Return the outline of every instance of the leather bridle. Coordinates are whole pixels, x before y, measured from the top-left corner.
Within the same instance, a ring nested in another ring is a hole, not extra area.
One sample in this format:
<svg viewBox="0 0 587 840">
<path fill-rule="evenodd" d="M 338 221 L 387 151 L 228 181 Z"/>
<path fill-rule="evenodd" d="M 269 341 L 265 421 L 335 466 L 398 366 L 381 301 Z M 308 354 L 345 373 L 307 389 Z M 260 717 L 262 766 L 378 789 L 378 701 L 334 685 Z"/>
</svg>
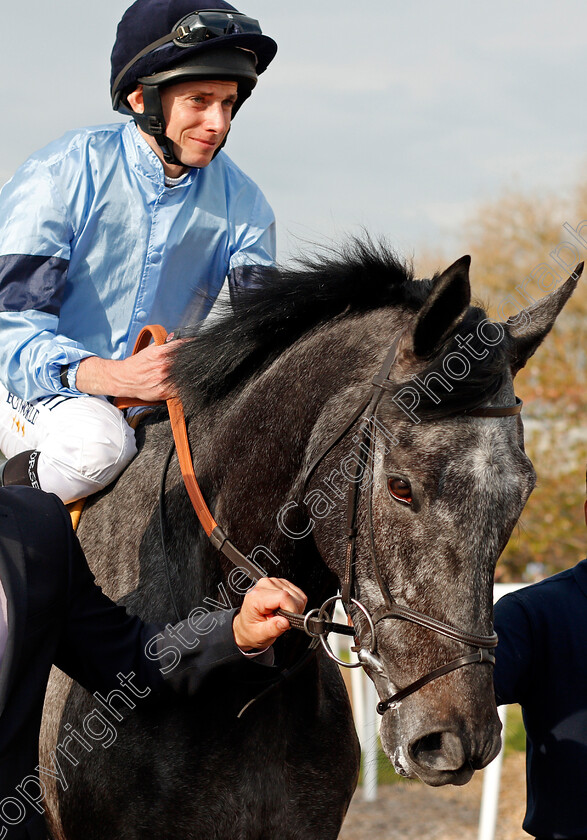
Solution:
<svg viewBox="0 0 587 840">
<path fill-rule="evenodd" d="M 278 613 L 288 618 L 292 627 L 306 632 L 315 641 L 319 639 L 328 656 L 344 667 L 365 667 L 361 661 L 351 664 L 336 657 L 326 640 L 330 632 L 353 636 L 357 635 L 354 627 L 334 622 L 329 612 L 331 605 L 340 600 L 350 620 L 351 606 L 357 607 L 367 623 L 370 637 L 368 647 L 361 644 L 353 648 L 354 652 L 365 650 L 374 655 L 376 651 L 376 625 L 381 621 L 391 619 L 408 621 L 476 649 L 473 653 L 465 654 L 431 671 L 379 703 L 376 710 L 382 714 L 428 683 L 463 666 L 476 663 L 494 664 L 495 658 L 491 650 L 497 646 L 497 634 L 481 635 L 462 630 L 396 602 L 382 577 L 376 553 L 372 515 L 372 487 L 367 496 L 370 552 L 371 561 L 383 603 L 372 615 L 362 603 L 352 597 L 356 555 L 357 521 L 362 482 L 368 465 L 373 462 L 376 431 L 376 413 L 384 391 L 396 391 L 396 386 L 389 378 L 402 337 L 401 333 L 393 342 L 379 371 L 372 381 L 373 386 L 369 396 L 331 438 L 311 464 L 305 476 L 304 489 L 326 456 L 341 442 L 361 417 L 357 446 L 354 450 L 355 472 L 348 486 L 347 503 L 347 544 L 345 566 L 340 595 L 328 598 L 321 607 L 302 615 L 279 609 Z M 267 575 L 232 543 L 213 517 L 203 497 L 195 475 L 183 409 L 177 397 L 167 401 L 175 444 L 186 489 L 199 520 L 212 544 L 255 582 Z M 523 402 L 517 397 L 514 405 L 479 407 L 454 413 L 475 417 L 507 417 L 520 414 Z M 164 328 L 151 326 L 143 329 L 137 340 L 134 352 L 144 348 L 153 339 L 159 344 L 166 340 Z M 141 404 L 137 401 L 116 400 L 119 408 Z"/>
<path fill-rule="evenodd" d="M 382 576 L 377 558 L 372 517 L 372 486 L 367 494 L 369 541 L 371 563 L 383 601 L 382 605 L 371 615 L 364 605 L 352 597 L 356 556 L 356 543 L 358 534 L 357 521 L 361 489 L 369 463 L 374 463 L 377 410 L 384 391 L 395 391 L 397 387 L 388 377 L 396 360 L 402 335 L 400 334 L 393 342 L 378 373 L 372 380 L 373 387 L 369 398 L 343 427 L 339 429 L 319 455 L 312 463 L 306 477 L 306 485 L 323 459 L 348 433 L 361 416 L 361 421 L 353 461 L 355 465 L 354 474 L 348 484 L 347 503 L 347 543 L 345 567 L 340 596 L 327 600 L 326 605 L 340 599 L 348 616 L 353 605 L 360 610 L 367 622 L 370 636 L 368 650 L 371 655 L 376 653 L 376 624 L 387 619 L 396 619 L 410 622 L 477 649 L 474 653 L 465 654 L 431 671 L 379 703 L 376 710 L 382 715 L 428 683 L 463 666 L 476 663 L 495 664 L 495 658 L 491 650 L 497 646 L 497 634 L 481 635 L 462 630 L 396 602 Z M 523 403 L 517 396 L 515 404 L 507 406 L 486 406 L 455 412 L 474 417 L 508 417 L 520 414 Z M 350 665 L 333 654 L 323 635 L 321 641 L 328 655 L 344 667 L 359 667 L 362 662 Z M 325 605 L 316 611 L 318 618 L 326 618 Z"/>
</svg>

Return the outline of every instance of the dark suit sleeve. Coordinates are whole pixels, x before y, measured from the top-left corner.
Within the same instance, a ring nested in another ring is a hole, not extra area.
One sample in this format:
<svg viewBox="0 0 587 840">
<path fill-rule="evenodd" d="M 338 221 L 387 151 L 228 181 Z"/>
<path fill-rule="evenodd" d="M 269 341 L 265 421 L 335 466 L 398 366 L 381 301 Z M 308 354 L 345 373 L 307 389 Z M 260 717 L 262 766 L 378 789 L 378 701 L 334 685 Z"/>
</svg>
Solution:
<svg viewBox="0 0 587 840">
<path fill-rule="evenodd" d="M 234 610 L 211 613 L 201 609 L 194 609 L 188 618 L 175 625 L 148 624 L 127 613 L 124 607 L 115 605 L 102 591 L 95 581 L 79 543 L 71 528 L 69 516 L 59 502 L 59 513 L 63 523 L 64 545 L 68 555 L 69 587 L 65 619 L 55 660 L 57 666 L 91 692 L 106 692 L 121 685 L 117 674 L 134 674 L 133 682 L 141 690 L 148 688 L 158 690 L 168 686 L 179 692 L 193 694 L 198 690 L 203 680 L 212 670 L 225 665 L 235 665 L 247 668 L 264 666 L 250 664 L 235 644 L 232 628 Z"/>
<path fill-rule="evenodd" d="M 192 696 L 198 692 L 204 679 L 213 669 L 227 665 L 231 666 L 231 674 L 234 680 L 245 679 L 264 679 L 275 676 L 278 670 L 273 664 L 265 664 L 263 659 L 245 657 L 236 645 L 232 629 L 232 623 L 236 610 L 211 612 L 196 622 L 187 620 L 172 627 L 168 625 L 151 644 L 152 653 L 160 659 L 165 680 L 177 692 Z M 178 631 L 181 630 L 181 639 Z"/>
<path fill-rule="evenodd" d="M 497 705 L 516 703 L 524 704 L 524 700 L 532 686 L 533 673 L 535 673 L 534 660 L 535 647 L 531 619 L 524 604 L 514 592 L 500 599 L 495 605 L 494 624 L 499 639 L 496 651 L 496 662 L 494 672 L 494 682 Z"/>
<path fill-rule="evenodd" d="M 158 632 L 159 626 L 144 624 L 138 617 L 129 615 L 124 608 L 113 603 L 96 583 L 77 538 L 71 528 L 67 512 L 59 504 L 59 514 L 63 521 L 63 543 L 67 555 L 68 589 L 60 636 L 54 664 L 90 691 L 107 691 L 120 685 L 117 679 L 117 673 L 128 674 L 132 672 L 137 676 L 135 682 L 141 689 L 146 687 L 158 689 L 162 687 L 162 678 L 158 668 L 145 657 L 144 650 L 150 636 Z"/>
</svg>

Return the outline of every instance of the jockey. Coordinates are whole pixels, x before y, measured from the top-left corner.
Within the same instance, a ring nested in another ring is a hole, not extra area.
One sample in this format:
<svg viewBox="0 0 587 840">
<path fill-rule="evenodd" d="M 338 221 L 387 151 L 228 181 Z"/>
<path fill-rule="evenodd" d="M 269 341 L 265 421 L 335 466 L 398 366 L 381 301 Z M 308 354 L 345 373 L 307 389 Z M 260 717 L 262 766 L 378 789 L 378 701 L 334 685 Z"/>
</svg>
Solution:
<svg viewBox="0 0 587 840">
<path fill-rule="evenodd" d="M 170 345 L 151 346 L 131 357 L 137 335 L 146 323 L 160 323 L 169 331 L 205 319 L 227 276 L 231 290 L 254 281 L 255 275 L 275 262 L 274 216 L 260 189 L 221 150 L 235 115 L 278 50 L 274 40 L 262 34 L 259 24 L 222 0 L 136 0 L 120 21 L 111 59 L 111 95 L 114 109 L 133 120 L 71 132 L 28 159 L 0 193 L 0 449 L 7 458 L 0 469 L 0 484 L 27 484 L 54 493 L 67 503 L 98 491 L 116 478 L 136 453 L 134 432 L 109 398 L 122 396 L 152 401 L 171 396 L 169 384 Z"/>
</svg>

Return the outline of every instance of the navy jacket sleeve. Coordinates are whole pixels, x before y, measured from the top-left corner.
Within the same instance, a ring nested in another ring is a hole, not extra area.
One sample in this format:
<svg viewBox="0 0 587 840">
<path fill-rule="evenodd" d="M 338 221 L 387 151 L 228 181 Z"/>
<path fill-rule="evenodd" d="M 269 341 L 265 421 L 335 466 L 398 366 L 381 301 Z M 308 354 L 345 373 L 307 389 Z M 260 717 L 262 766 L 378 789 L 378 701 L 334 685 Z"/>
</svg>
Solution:
<svg viewBox="0 0 587 840">
<path fill-rule="evenodd" d="M 212 612 L 193 621 L 188 619 L 173 626 L 169 625 L 151 641 L 147 648 L 147 656 L 155 658 L 160 662 L 161 672 L 167 684 L 177 692 L 191 696 L 197 693 L 205 677 L 213 670 L 221 666 L 230 665 L 235 678 L 245 671 L 251 675 L 260 668 L 269 673 L 273 668 L 244 656 L 235 643 L 232 628 L 232 624 L 236 609 L 226 611 Z"/>
<path fill-rule="evenodd" d="M 534 664 L 535 646 L 530 618 L 522 602 L 514 592 L 502 597 L 495 606 L 494 623 L 499 640 L 496 652 L 496 663 L 494 671 L 494 681 L 497 704 L 523 703 L 528 691 L 532 690 L 533 675 L 536 671 Z"/>
<path fill-rule="evenodd" d="M 119 672 L 127 673 L 134 672 L 140 687 L 160 688 L 163 681 L 158 668 L 145 657 L 144 650 L 149 638 L 158 632 L 160 626 L 145 624 L 137 617 L 129 615 L 124 608 L 113 603 L 96 583 L 76 536 L 71 531 L 71 527 L 67 520 L 69 516 L 62 506 L 55 504 L 60 516 L 64 519 L 64 543 L 68 548 L 67 565 L 68 590 L 58 647 L 55 656 L 55 665 L 90 691 L 106 691 L 119 686 L 116 677 Z"/>
<path fill-rule="evenodd" d="M 55 660 L 57 666 L 91 692 L 107 692 L 120 686 L 117 674 L 135 674 L 134 680 L 138 688 L 160 690 L 170 686 L 176 691 L 192 695 L 196 693 L 205 677 L 213 670 L 224 665 L 239 665 L 245 668 L 265 667 L 248 661 L 235 644 L 232 628 L 235 610 L 206 613 L 202 610 L 194 610 L 193 615 L 175 625 L 148 624 L 128 614 L 124 607 L 114 604 L 97 585 L 76 536 L 71 531 L 68 515 L 61 504 L 57 504 L 67 534 L 69 585 L 65 617 Z"/>
</svg>

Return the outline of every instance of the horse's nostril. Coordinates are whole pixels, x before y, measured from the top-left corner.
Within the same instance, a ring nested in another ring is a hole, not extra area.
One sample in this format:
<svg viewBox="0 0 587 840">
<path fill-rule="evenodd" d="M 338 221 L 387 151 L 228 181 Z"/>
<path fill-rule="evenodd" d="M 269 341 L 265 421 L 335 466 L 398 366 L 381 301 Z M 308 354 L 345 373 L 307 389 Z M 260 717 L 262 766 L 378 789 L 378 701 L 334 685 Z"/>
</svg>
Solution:
<svg viewBox="0 0 587 840">
<path fill-rule="evenodd" d="M 441 733 L 435 732 L 418 739 L 413 746 L 413 752 L 415 756 L 421 753 L 429 753 L 439 751 L 441 748 Z"/>
<path fill-rule="evenodd" d="M 465 762 L 465 752 L 460 738 L 452 732 L 431 732 L 413 741 L 409 748 L 409 752 L 412 759 L 416 764 L 423 768 L 435 770 L 447 770 L 452 771 L 459 770 Z"/>
</svg>

